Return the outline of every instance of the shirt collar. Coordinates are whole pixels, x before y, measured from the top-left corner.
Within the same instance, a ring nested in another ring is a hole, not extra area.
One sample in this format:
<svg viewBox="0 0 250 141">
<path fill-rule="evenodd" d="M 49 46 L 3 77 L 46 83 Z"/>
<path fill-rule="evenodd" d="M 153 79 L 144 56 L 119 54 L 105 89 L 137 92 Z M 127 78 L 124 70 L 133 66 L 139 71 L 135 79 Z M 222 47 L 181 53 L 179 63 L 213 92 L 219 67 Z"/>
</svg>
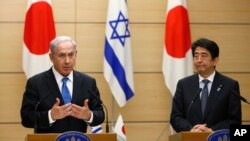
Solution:
<svg viewBox="0 0 250 141">
<path fill-rule="evenodd" d="M 203 78 L 199 73 L 198 77 L 199 75 L 199 83 L 201 83 L 203 79 L 207 79 L 211 82 L 213 82 L 215 76 L 215 72 L 217 71 L 214 71 L 209 77 L 205 78 Z"/>
<path fill-rule="evenodd" d="M 53 65 L 52 70 L 54 75 L 57 82 L 57 83 L 61 82 L 62 78 L 64 78 L 64 76 L 63 76 L 57 71 L 56 70 Z M 67 76 L 70 81 L 73 82 L 73 72 L 72 70 L 68 76 Z"/>
</svg>

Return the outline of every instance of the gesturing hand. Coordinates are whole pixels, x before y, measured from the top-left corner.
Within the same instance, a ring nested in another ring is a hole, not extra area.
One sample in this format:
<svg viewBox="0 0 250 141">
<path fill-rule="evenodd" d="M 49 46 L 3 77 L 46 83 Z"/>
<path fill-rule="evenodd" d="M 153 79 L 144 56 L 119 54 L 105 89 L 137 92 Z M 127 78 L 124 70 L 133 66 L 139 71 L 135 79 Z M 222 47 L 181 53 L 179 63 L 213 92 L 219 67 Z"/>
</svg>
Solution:
<svg viewBox="0 0 250 141">
<path fill-rule="evenodd" d="M 59 106 L 60 102 L 60 99 L 58 98 L 56 98 L 56 101 L 51 110 L 51 116 L 53 120 L 61 119 L 71 114 L 71 103 L 66 104 L 62 106 Z"/>
<path fill-rule="evenodd" d="M 83 107 L 76 105 L 77 104 L 72 104 L 71 115 L 72 116 L 79 119 L 87 120 L 87 121 L 89 120 L 91 115 L 91 111 L 89 109 L 88 104 L 89 100 L 87 98 L 84 102 Z"/>
</svg>

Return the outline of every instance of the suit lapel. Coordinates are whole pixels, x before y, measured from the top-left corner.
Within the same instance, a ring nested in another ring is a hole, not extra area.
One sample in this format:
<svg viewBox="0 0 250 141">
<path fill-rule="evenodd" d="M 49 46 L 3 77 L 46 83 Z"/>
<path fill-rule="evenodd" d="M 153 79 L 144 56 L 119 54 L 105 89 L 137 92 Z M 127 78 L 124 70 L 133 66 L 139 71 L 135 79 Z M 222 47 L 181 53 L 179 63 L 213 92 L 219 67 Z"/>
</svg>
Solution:
<svg viewBox="0 0 250 141">
<path fill-rule="evenodd" d="M 52 94 L 55 98 L 59 98 L 60 100 L 61 105 L 63 103 L 63 99 L 60 92 L 59 88 L 54 75 L 52 69 L 52 67 L 48 72 L 46 77 L 45 79 L 46 83 L 51 91 L 52 91 Z"/>
<path fill-rule="evenodd" d="M 79 75 L 74 71 L 73 74 L 73 88 L 72 99 L 72 103 L 75 103 L 77 100 L 80 94 L 79 91 L 80 93 L 81 83 L 81 79 Z"/>
</svg>

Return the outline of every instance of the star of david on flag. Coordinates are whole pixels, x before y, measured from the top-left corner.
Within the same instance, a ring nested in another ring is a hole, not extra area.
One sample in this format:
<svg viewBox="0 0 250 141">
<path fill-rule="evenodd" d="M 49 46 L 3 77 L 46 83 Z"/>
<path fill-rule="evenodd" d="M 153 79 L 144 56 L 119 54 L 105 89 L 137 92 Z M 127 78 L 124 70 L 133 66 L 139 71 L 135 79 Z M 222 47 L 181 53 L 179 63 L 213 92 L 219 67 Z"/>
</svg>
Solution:
<svg viewBox="0 0 250 141">
<path fill-rule="evenodd" d="M 133 72 L 131 52 L 131 47 L 129 27 L 129 21 L 128 17 L 126 1 L 124 0 L 109 0 L 108 12 L 106 26 L 105 40 L 104 59 L 104 76 L 109 85 L 111 91 L 119 106 L 122 107 L 126 104 L 128 100 L 134 96 L 134 87 Z"/>
<path fill-rule="evenodd" d="M 110 25 L 113 30 L 111 37 L 111 39 L 119 39 L 119 40 L 124 47 L 125 41 L 125 39 L 129 37 L 130 37 L 130 33 L 128 27 L 129 23 L 128 19 L 126 19 L 124 15 L 120 12 L 117 20 L 111 21 L 110 20 Z M 121 28 L 125 27 L 125 33 L 122 32 L 124 32 L 123 30 L 119 30 L 119 26 Z M 120 32 L 122 33 L 119 33 Z"/>
</svg>

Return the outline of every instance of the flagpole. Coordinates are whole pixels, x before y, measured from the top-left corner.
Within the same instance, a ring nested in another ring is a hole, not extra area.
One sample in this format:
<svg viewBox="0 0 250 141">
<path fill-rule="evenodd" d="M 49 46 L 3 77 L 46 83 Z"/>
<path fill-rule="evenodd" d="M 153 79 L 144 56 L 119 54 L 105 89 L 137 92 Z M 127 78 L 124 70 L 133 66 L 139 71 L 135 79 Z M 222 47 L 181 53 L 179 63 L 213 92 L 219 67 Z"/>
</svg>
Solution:
<svg viewBox="0 0 250 141">
<path fill-rule="evenodd" d="M 115 114 L 114 107 L 115 103 L 114 105 L 115 102 L 113 94 L 112 96 L 112 118 L 111 122 L 112 130 L 113 132 L 114 124 Z"/>
</svg>

